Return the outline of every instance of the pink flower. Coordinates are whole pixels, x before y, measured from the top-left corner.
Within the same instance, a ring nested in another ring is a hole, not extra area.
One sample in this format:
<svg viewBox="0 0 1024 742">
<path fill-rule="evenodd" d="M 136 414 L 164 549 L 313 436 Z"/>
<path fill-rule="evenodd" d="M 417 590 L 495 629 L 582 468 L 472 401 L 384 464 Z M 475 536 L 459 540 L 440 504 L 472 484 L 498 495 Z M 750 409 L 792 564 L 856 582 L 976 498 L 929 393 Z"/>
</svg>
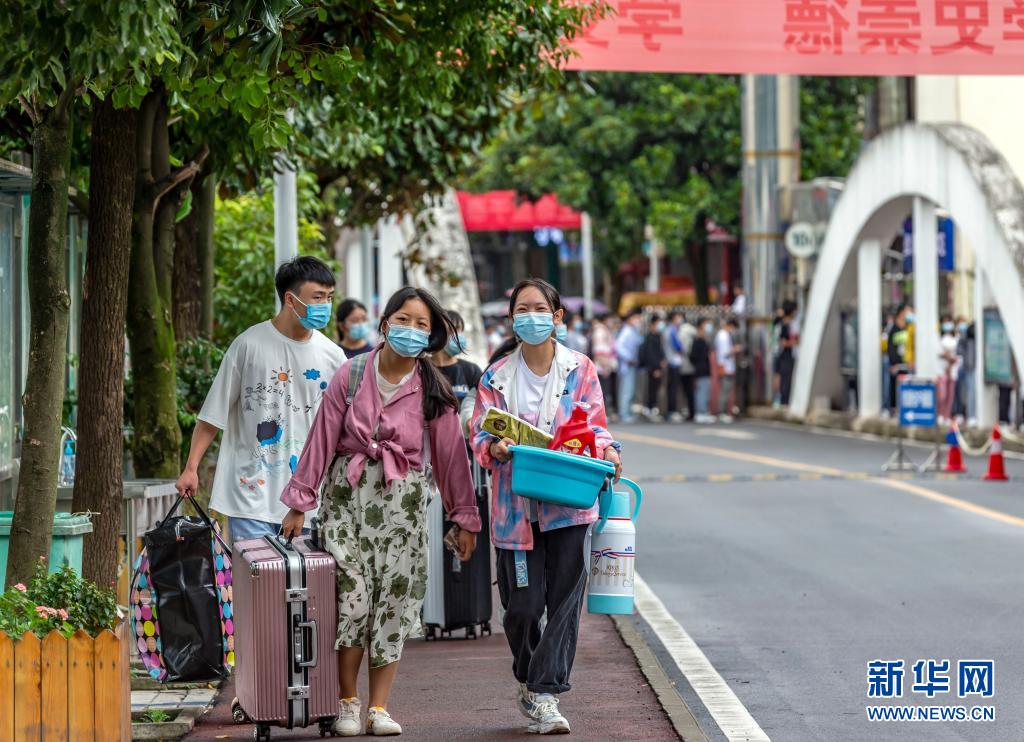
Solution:
<svg viewBox="0 0 1024 742">
<path fill-rule="evenodd" d="M 13 586 L 13 588 L 21 592 L 27 592 L 27 589 L 25 585 L 21 583 L 18 583 Z"/>
<path fill-rule="evenodd" d="M 61 619 L 62 620 L 66 621 L 67 620 L 69 616 L 68 612 L 64 609 L 62 608 L 57 611 L 57 613 Z"/>
<path fill-rule="evenodd" d="M 42 617 L 53 617 L 57 616 L 58 612 L 56 609 L 46 606 L 36 606 L 35 611 Z"/>
</svg>

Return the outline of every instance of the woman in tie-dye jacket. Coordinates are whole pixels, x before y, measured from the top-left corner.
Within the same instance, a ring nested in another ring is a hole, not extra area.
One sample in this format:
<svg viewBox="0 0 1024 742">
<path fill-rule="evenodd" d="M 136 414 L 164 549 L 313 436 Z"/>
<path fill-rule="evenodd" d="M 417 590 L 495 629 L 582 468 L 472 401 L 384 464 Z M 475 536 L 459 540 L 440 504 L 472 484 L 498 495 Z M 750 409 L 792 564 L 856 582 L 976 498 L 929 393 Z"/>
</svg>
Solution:
<svg viewBox="0 0 1024 742">
<path fill-rule="evenodd" d="M 510 439 L 498 439 L 480 428 L 482 420 L 490 406 L 505 410 L 550 433 L 566 422 L 577 404 L 589 405 L 599 456 L 616 464 L 616 477 L 620 466 L 619 448 L 606 429 L 604 403 L 598 376 L 591 359 L 554 341 L 554 332 L 563 315 L 557 291 L 545 281 L 531 278 L 518 284 L 512 292 L 509 310 L 516 338 L 504 349 L 508 354 L 493 362 L 479 382 L 473 421 L 472 447 L 479 463 L 492 471 L 492 540 L 495 546 L 499 593 L 505 613 L 504 629 L 512 652 L 519 710 L 530 720 L 528 732 L 545 734 L 570 732 L 569 722 L 559 713 L 556 695 L 568 690 L 587 575 L 584 547 L 588 525 L 597 519 L 597 507 L 587 510 L 555 506 L 521 498 L 511 491 Z M 541 630 L 541 619 L 547 609 L 547 625 Z"/>
</svg>

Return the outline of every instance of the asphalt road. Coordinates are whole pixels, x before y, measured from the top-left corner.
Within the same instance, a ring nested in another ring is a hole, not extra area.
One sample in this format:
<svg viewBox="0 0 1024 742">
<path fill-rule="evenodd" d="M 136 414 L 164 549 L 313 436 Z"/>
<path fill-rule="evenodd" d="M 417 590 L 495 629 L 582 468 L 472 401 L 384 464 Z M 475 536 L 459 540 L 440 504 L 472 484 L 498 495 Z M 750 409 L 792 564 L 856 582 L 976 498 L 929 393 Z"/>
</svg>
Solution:
<svg viewBox="0 0 1024 742">
<path fill-rule="evenodd" d="M 1024 620 L 1024 460 L 1007 460 L 1011 483 L 981 482 L 986 460 L 970 459 L 971 478 L 960 481 L 843 479 L 847 474 L 877 476 L 893 445 L 769 424 L 746 423 L 729 426 L 657 425 L 619 426 L 612 431 L 624 442 L 625 475 L 644 481 L 645 499 L 638 526 L 638 570 L 675 619 L 682 625 L 769 738 L 774 741 L 917 740 L 1024 740 L 1024 646 L 1020 639 Z M 868 705 L 993 705 L 995 722 L 869 722 L 864 708 Z M 905 660 L 903 700 L 868 700 L 867 663 L 875 659 Z M 994 660 L 994 697 L 956 699 L 956 661 L 971 659 Z M 929 700 L 911 691 L 915 661 L 951 659 L 952 691 Z M 710 740 L 726 738 L 654 636 L 652 644 Z M 912 457 L 923 462 L 928 449 L 908 448 Z M 726 481 L 671 481 L 684 476 Z M 750 481 L 775 474 L 775 481 Z"/>
</svg>

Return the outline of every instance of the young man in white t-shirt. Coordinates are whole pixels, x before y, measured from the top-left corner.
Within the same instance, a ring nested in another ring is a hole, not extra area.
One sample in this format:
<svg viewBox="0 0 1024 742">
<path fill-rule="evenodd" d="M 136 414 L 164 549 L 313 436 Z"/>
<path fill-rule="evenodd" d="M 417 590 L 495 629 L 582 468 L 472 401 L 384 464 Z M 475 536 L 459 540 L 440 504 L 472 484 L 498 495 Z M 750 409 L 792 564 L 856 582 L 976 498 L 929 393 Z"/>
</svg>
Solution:
<svg viewBox="0 0 1024 742">
<path fill-rule="evenodd" d="M 733 334 L 736 329 L 736 321 L 729 317 L 714 338 L 714 362 L 717 366 L 719 377 L 719 392 L 718 413 L 720 422 L 732 422 L 731 407 L 731 399 L 736 373 L 736 354 L 738 350 L 733 341 Z"/>
<path fill-rule="evenodd" d="M 236 338 L 228 349 L 198 417 L 186 466 L 175 485 L 179 492 L 189 497 L 198 490 L 198 465 L 219 430 L 225 431 L 219 452 L 210 507 L 228 517 L 232 541 L 277 534 L 288 508 L 280 502 L 280 495 L 290 479 L 325 390 L 346 356 L 339 347 L 319 331 L 331 320 L 335 275 L 323 261 L 304 255 L 280 266 L 274 279 L 282 307 L 275 317 L 253 326 Z"/>
</svg>

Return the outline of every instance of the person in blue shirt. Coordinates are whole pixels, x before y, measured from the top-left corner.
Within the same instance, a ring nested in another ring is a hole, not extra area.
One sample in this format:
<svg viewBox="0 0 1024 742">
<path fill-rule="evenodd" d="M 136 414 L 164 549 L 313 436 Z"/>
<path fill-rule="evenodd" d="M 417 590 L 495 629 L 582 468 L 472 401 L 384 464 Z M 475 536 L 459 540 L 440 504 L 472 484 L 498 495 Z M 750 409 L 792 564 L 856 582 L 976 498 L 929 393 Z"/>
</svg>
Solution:
<svg viewBox="0 0 1024 742">
<path fill-rule="evenodd" d="M 615 344 L 616 355 L 619 363 L 618 374 L 618 391 L 619 415 L 621 423 L 632 423 L 637 421 L 632 411 L 632 405 L 636 390 L 636 381 L 639 351 L 643 340 L 639 329 L 642 321 L 642 313 L 640 309 L 634 309 L 625 318 Z"/>
</svg>

